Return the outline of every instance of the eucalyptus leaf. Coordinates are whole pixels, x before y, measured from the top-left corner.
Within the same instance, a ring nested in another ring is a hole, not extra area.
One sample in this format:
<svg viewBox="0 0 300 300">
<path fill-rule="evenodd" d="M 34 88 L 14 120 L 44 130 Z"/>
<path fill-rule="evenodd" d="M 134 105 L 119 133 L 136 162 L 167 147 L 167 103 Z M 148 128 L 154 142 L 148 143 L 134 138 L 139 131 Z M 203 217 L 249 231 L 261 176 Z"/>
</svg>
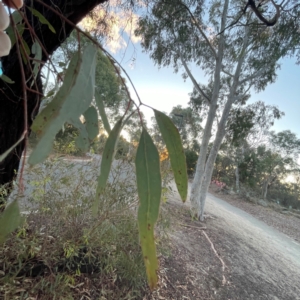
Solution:
<svg viewBox="0 0 300 300">
<path fill-rule="evenodd" d="M 6 208 L 0 215 L 0 244 L 1 244 L 6 241 L 5 240 L 8 235 L 12 232 L 20 225 L 21 221 L 21 219 L 20 212 L 17 200 L 15 200 L 10 204 L 6 207 Z"/>
<path fill-rule="evenodd" d="M 99 134 L 98 121 L 98 114 L 94 106 L 90 106 L 83 114 L 86 122 L 85 125 L 90 141 L 94 140 L 97 136 Z"/>
<path fill-rule="evenodd" d="M 11 15 L 13 19 L 15 24 L 21 23 L 23 20 L 23 13 L 17 10 L 15 11 L 11 14 Z"/>
<path fill-rule="evenodd" d="M 109 134 L 111 130 L 105 110 L 103 100 L 99 92 L 96 89 L 95 95 L 95 99 L 99 112 L 100 115 L 103 122 L 104 127 L 108 134 Z"/>
<path fill-rule="evenodd" d="M 0 77 L 0 79 L 9 84 L 14 84 L 15 82 L 9 78 L 9 77 L 4 74 L 3 73 Z"/>
<path fill-rule="evenodd" d="M 170 118 L 164 114 L 156 110 L 154 110 L 156 120 L 165 143 L 169 154 L 171 165 L 174 175 L 176 185 L 179 193 L 183 202 L 185 202 L 187 197 L 188 187 L 188 177 L 187 173 L 186 160 L 182 143 L 178 130 L 175 126 Z"/>
<path fill-rule="evenodd" d="M 40 69 L 41 62 L 39 62 L 42 58 L 42 49 L 40 45 L 37 41 L 35 41 L 32 46 L 32 47 L 31 51 L 34 56 L 35 60 L 33 62 L 34 67 L 33 70 L 34 78 L 36 78 Z M 31 84 L 31 87 L 34 83 L 34 79 Z"/>
<path fill-rule="evenodd" d="M 31 128 L 36 133 L 39 138 L 38 144 L 32 152 L 28 160 L 31 165 L 36 164 L 43 161 L 51 151 L 54 138 L 56 134 L 62 127 L 64 123 L 72 119 L 77 120 L 87 109 L 89 107 L 94 96 L 96 58 L 97 48 L 89 44 L 84 50 L 82 56 L 78 51 L 72 58 L 65 75 L 63 84 L 52 100 L 40 113 L 35 119 Z"/>
<path fill-rule="evenodd" d="M 5 30 L 9 37 L 10 37 L 11 43 L 11 47 L 13 47 L 15 45 L 16 41 L 16 36 L 13 28 L 11 25 Z M 24 24 L 17 24 L 16 26 L 16 30 L 17 30 L 20 37 L 22 37 L 23 33 L 25 29 L 25 28 Z"/>
<path fill-rule="evenodd" d="M 56 32 L 54 28 L 50 23 L 40 12 L 35 9 L 32 8 L 28 6 L 26 7 L 31 11 L 33 15 L 37 17 L 42 24 L 47 25 L 50 30 L 54 33 L 56 33 Z"/>
<path fill-rule="evenodd" d="M 79 136 L 76 138 L 75 143 L 76 147 L 78 148 L 83 152 L 85 152 L 89 150 L 90 144 L 88 134 L 86 128 L 79 119 L 76 120 L 70 119 L 68 122 L 79 130 Z"/>
<path fill-rule="evenodd" d="M 159 154 L 151 138 L 145 129 L 143 128 L 137 151 L 135 165 L 136 163 L 136 173 L 138 194 L 140 202 L 138 213 L 138 221 L 140 240 L 141 245 L 150 289 L 154 289 L 157 285 L 158 277 L 157 278 L 158 266 L 158 262 L 156 254 L 156 248 L 154 236 L 154 227 L 158 217 L 161 197 L 161 179 Z"/>
<path fill-rule="evenodd" d="M 22 134 L 21 138 L 13 145 L 7 150 L 2 154 L 0 156 L 0 162 L 2 162 L 8 155 L 11 151 L 13 151 L 18 144 L 21 143 L 25 136 L 25 134 Z"/>
<path fill-rule="evenodd" d="M 21 41 L 20 50 L 23 62 L 26 64 L 28 63 L 28 61 L 27 57 L 30 56 L 30 49 L 27 43 L 23 38 Z"/>
<path fill-rule="evenodd" d="M 96 213 L 99 206 L 100 197 L 103 192 L 104 191 L 109 174 L 114 156 L 116 147 L 122 126 L 122 119 L 120 119 L 115 125 L 111 132 L 110 133 L 105 144 L 105 145 L 102 156 L 100 170 L 100 175 L 98 179 L 98 183 L 96 193 L 96 199 L 93 208 L 93 213 Z"/>
</svg>

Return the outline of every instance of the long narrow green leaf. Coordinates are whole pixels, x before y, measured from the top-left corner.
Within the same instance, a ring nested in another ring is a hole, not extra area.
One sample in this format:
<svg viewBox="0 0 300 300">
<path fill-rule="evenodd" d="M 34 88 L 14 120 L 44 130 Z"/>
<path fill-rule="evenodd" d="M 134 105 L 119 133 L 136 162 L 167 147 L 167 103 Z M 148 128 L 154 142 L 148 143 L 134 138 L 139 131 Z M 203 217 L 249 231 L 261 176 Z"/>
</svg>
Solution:
<svg viewBox="0 0 300 300">
<path fill-rule="evenodd" d="M 34 59 L 33 64 L 34 66 L 33 71 L 34 77 L 36 78 L 40 69 L 41 63 L 38 61 L 41 61 L 42 57 L 42 49 L 39 43 L 35 41 L 32 46 L 31 51 L 31 52 L 34 56 L 35 61 Z M 34 79 L 31 84 L 31 87 L 34 83 Z"/>
<path fill-rule="evenodd" d="M 9 78 L 9 77 L 4 74 L 3 73 L 0 77 L 0 79 L 9 84 L 14 84 L 15 82 Z"/>
<path fill-rule="evenodd" d="M 22 135 L 19 140 L 6 151 L 4 153 L 0 155 L 0 162 L 2 162 L 15 147 L 20 143 L 21 143 L 25 136 L 25 134 L 22 134 Z"/>
<path fill-rule="evenodd" d="M 71 119 L 76 120 L 87 110 L 94 96 L 95 78 L 95 69 L 97 48 L 89 44 L 84 50 L 82 56 L 78 53 L 75 54 L 70 63 L 64 79 L 63 85 L 51 101 L 41 112 L 35 119 L 31 128 L 37 134 L 40 139 L 38 143 L 29 158 L 29 164 L 35 164 L 44 160 L 52 149 L 52 143 L 57 132 L 62 128 L 63 124 Z"/>
<path fill-rule="evenodd" d="M 56 32 L 54 28 L 50 23 L 40 12 L 35 9 L 32 8 L 28 6 L 26 7 L 31 11 L 33 15 L 37 17 L 42 24 L 47 25 L 50 30 L 54 33 L 56 33 Z"/>
<path fill-rule="evenodd" d="M 64 103 L 68 99 L 74 85 L 75 85 L 81 64 L 82 64 L 82 60 L 79 53 L 76 53 L 73 57 L 70 63 L 66 73 L 65 79 L 62 86 L 57 93 L 50 103 L 45 107 L 35 119 L 31 128 L 37 135 L 39 137 L 41 137 L 37 145 L 30 156 L 28 162 L 33 165 L 42 161 L 46 158 L 52 147 L 52 142 L 55 136 L 55 135 L 65 122 L 59 121 L 61 122 L 54 122 L 59 116 L 59 110 Z M 48 132 L 51 132 L 52 137 L 48 136 Z M 71 119 L 71 117 L 67 119 Z"/>
<path fill-rule="evenodd" d="M 98 179 L 98 183 L 96 193 L 96 199 L 93 208 L 93 213 L 97 213 L 96 212 L 99 206 L 100 196 L 105 188 L 106 184 L 108 178 L 115 152 L 115 150 L 118 140 L 119 136 L 122 126 L 122 119 L 120 119 L 115 125 L 109 135 L 104 148 L 101 161 L 100 171 L 100 175 Z"/>
<path fill-rule="evenodd" d="M 0 244 L 2 244 L 5 240 L 8 234 L 15 230 L 20 224 L 21 222 L 21 218 L 18 204 L 17 200 L 16 200 L 7 206 L 3 213 L 0 214 Z"/>
<path fill-rule="evenodd" d="M 20 37 L 22 37 L 25 27 L 23 23 L 22 25 L 23 18 L 23 14 L 19 11 L 17 10 L 13 12 L 11 16 L 13 18 L 16 29 L 17 30 Z M 10 25 L 5 31 L 9 36 L 11 40 L 11 47 L 12 49 L 16 41 L 16 37 L 14 29 L 12 25 Z"/>
<path fill-rule="evenodd" d="M 98 121 L 98 114 L 94 106 L 90 106 L 84 113 L 85 121 L 86 121 L 85 125 L 88 135 L 88 136 L 91 141 L 99 134 Z"/>
<path fill-rule="evenodd" d="M 165 143 L 170 157 L 171 166 L 173 171 L 176 185 L 179 193 L 183 202 L 185 202 L 187 197 L 188 185 L 188 178 L 187 173 L 186 160 L 183 148 L 182 143 L 178 130 L 175 126 L 170 118 L 164 114 L 156 110 L 154 110 L 156 120 Z"/>
<path fill-rule="evenodd" d="M 154 226 L 158 218 L 161 195 L 161 179 L 159 154 L 151 138 L 144 127 L 142 133 L 137 151 L 135 165 L 136 163 L 136 172 L 138 193 L 140 201 L 138 212 L 138 220 L 140 240 L 147 274 L 149 287 L 152 289 L 156 287 L 158 279 L 157 277 L 158 267 L 158 263 L 156 253 L 156 249 L 154 237 Z"/>
<path fill-rule="evenodd" d="M 101 95 L 96 90 L 95 94 L 95 98 L 96 102 L 101 118 L 103 122 L 104 127 L 108 134 L 109 134 L 111 130 L 110 125 L 108 121 L 107 115 L 106 115 L 103 101 Z"/>
</svg>

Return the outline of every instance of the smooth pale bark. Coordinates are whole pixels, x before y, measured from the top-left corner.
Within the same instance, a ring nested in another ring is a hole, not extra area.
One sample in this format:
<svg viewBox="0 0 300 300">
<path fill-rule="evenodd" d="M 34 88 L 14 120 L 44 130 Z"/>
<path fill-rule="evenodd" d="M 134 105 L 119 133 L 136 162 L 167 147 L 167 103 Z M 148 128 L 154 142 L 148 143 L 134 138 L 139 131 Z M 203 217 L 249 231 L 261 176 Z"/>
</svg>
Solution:
<svg viewBox="0 0 300 300">
<path fill-rule="evenodd" d="M 243 43 L 243 47 L 240 53 L 234 76 L 233 81 L 227 101 L 224 108 L 220 122 L 219 122 L 215 140 L 214 141 L 213 146 L 209 154 L 205 167 L 204 175 L 200 184 L 200 190 L 199 194 L 200 198 L 199 201 L 200 205 L 199 210 L 197 214 L 202 222 L 204 219 L 204 210 L 206 197 L 211 180 L 214 164 L 217 157 L 218 152 L 225 134 L 226 123 L 233 103 L 237 100 L 236 94 L 239 83 L 239 79 L 244 61 L 245 57 L 245 53 L 248 46 L 249 38 L 248 33 L 248 29 L 245 29 L 245 34 Z"/>
<path fill-rule="evenodd" d="M 197 163 L 196 171 L 192 186 L 190 198 L 191 204 L 191 213 L 194 218 L 199 218 L 200 204 L 200 196 L 199 198 L 201 184 L 204 178 L 205 170 L 205 165 L 208 149 L 209 142 L 217 108 L 217 103 L 219 95 L 222 64 L 224 52 L 225 38 L 224 33 L 222 33 L 219 40 L 218 49 L 214 74 L 214 85 L 207 119 L 202 140 L 199 157 Z M 221 31 L 225 30 L 229 0 L 225 0 L 221 23 Z"/>
<path fill-rule="evenodd" d="M 191 190 L 190 200 L 191 202 L 191 208 L 192 216 L 196 218 L 198 218 L 199 217 L 198 212 L 200 208 L 199 194 L 200 190 L 200 186 L 203 179 L 205 168 L 206 158 L 208 150 L 208 146 L 211 135 L 212 126 L 213 124 L 216 112 L 216 105 L 213 106 L 215 107 L 210 107 L 207 120 L 205 127 L 201 145 L 200 152 L 197 162 L 196 170 Z"/>
<path fill-rule="evenodd" d="M 206 197 L 211 180 L 214 164 L 220 147 L 225 134 L 225 127 L 228 116 L 232 105 L 235 99 L 234 94 L 232 94 L 232 97 L 228 99 L 223 112 L 218 128 L 215 140 L 212 148 L 209 154 L 205 167 L 204 175 L 200 186 L 199 201 L 200 205 L 199 210 L 197 214 L 202 222 L 204 219 L 204 210 Z"/>
</svg>

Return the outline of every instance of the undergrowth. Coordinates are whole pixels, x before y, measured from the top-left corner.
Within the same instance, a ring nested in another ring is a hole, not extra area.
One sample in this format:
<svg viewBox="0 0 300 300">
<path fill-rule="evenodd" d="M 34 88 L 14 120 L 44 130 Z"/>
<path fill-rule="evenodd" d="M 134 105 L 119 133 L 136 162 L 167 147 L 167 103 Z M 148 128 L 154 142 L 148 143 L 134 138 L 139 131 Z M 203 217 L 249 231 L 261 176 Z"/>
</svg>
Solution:
<svg viewBox="0 0 300 300">
<path fill-rule="evenodd" d="M 25 184 L 25 192 L 23 196 L 18 196 L 22 211 L 26 211 L 23 226 L 10 236 L 4 245 L 0 247 L 0 299 L 42 299 L 141 299 L 147 288 L 144 264 L 139 242 L 136 218 L 136 210 L 138 205 L 133 166 L 127 160 L 121 159 L 114 162 L 106 191 L 101 199 L 99 212 L 96 216 L 92 215 L 91 210 L 99 168 L 100 158 L 96 156 L 92 159 L 79 162 L 56 157 L 48 160 L 43 164 L 32 168 L 26 167 L 24 176 Z M 162 251 L 166 251 L 164 244 L 169 224 L 166 211 L 162 210 L 164 216 L 160 217 L 157 233 L 158 248 Z M 16 193 L 11 197 L 17 197 Z"/>
</svg>

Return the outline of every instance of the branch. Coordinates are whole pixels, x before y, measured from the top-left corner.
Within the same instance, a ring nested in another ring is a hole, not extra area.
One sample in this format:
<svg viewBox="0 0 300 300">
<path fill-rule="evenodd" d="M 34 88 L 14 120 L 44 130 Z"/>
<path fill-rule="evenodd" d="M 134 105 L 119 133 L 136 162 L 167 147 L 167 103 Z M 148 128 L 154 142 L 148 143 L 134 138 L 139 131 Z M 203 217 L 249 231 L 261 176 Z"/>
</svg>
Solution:
<svg viewBox="0 0 300 300">
<path fill-rule="evenodd" d="M 226 22 L 228 10 L 229 2 L 230 1 L 226 0 L 224 4 L 223 13 L 222 12 L 221 23 L 221 32 L 223 32 L 224 33 L 220 34 L 220 38 L 218 48 L 218 54 L 217 63 L 216 65 L 220 64 L 219 65 L 218 67 L 216 66 L 216 68 L 219 68 L 221 69 L 221 59 L 219 59 L 219 61 L 218 63 L 218 58 L 219 58 L 223 58 L 224 46 L 225 42 L 224 31 L 226 27 Z"/>
<path fill-rule="evenodd" d="M 234 77 L 234 75 L 224 69 L 224 67 L 222 64 L 222 70 L 221 68 L 222 72 L 231 77 Z"/>
<path fill-rule="evenodd" d="M 226 265 L 225 263 L 216 250 L 213 243 L 205 232 L 206 231 L 202 231 L 203 234 L 206 238 L 210 244 L 213 251 L 216 257 L 218 258 L 222 265 L 223 276 L 221 277 L 223 277 L 222 284 L 225 285 L 227 281 L 226 280 L 224 273 L 225 273 L 225 269 Z"/>
<path fill-rule="evenodd" d="M 215 58 L 216 60 L 217 58 L 217 54 L 215 50 L 211 44 L 208 38 L 204 32 L 199 25 L 198 22 L 191 11 L 190 10 L 188 6 L 184 3 L 180 1 L 180 3 L 187 11 L 191 17 L 194 22 L 193 24 L 196 26 L 200 33 L 207 43 L 211 50 Z"/>
<path fill-rule="evenodd" d="M 179 48 L 177 51 L 175 50 L 177 54 L 180 58 L 183 65 L 186 71 L 194 86 L 201 95 L 205 98 L 209 105 L 210 105 L 210 99 L 203 90 L 197 82 L 189 69 L 185 61 L 185 60 L 182 55 L 182 53 Z M 176 35 L 174 31 L 172 29 L 172 34 L 173 34 L 175 41 L 176 39 Z"/>
<path fill-rule="evenodd" d="M 181 59 L 181 61 L 188 75 L 197 91 L 205 98 L 208 103 L 209 105 L 210 103 L 210 99 L 197 82 L 190 71 L 180 51 L 178 53 Z"/>
<path fill-rule="evenodd" d="M 240 85 L 255 78 L 259 76 L 263 73 L 263 69 L 260 69 L 260 70 L 253 74 L 247 77 L 240 81 L 239 82 Z"/>
<path fill-rule="evenodd" d="M 244 14 L 244 12 L 235 19 L 237 20 L 235 20 L 221 31 L 216 35 L 219 35 L 221 34 L 224 33 L 224 31 L 232 27 L 238 23 L 241 18 Z"/>
<path fill-rule="evenodd" d="M 258 18 L 267 26 L 274 26 L 277 22 L 280 16 L 280 5 L 278 5 L 272 0 L 271 1 L 273 5 L 276 9 L 276 13 L 274 17 L 270 20 L 267 20 L 261 13 L 255 3 L 255 0 L 248 0 L 248 1 L 243 11 L 244 15 L 249 5 L 253 11 Z"/>
</svg>

